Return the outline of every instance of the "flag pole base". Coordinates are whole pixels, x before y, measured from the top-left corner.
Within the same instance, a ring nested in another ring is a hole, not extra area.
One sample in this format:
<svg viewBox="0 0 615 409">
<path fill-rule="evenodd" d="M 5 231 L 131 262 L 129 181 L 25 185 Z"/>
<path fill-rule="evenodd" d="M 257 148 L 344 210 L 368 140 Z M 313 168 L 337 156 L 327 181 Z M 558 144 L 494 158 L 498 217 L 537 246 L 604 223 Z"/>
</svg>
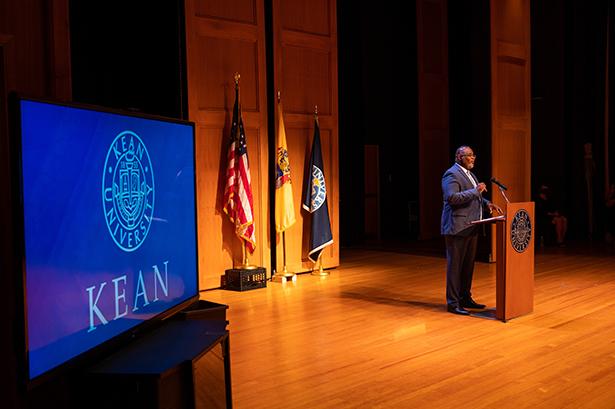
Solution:
<svg viewBox="0 0 615 409">
<path fill-rule="evenodd" d="M 236 265 L 232 268 L 238 269 L 245 270 L 254 270 L 260 268 L 259 266 L 248 264 L 241 264 L 240 265 Z"/>
<path fill-rule="evenodd" d="M 280 272 L 274 272 L 274 274 L 272 278 L 272 282 L 276 282 L 285 283 L 289 281 L 296 282 L 297 278 L 296 274 L 288 271 L 286 265 L 284 265 L 283 270 Z"/>
<path fill-rule="evenodd" d="M 329 276 L 330 273 L 329 272 L 324 270 L 322 266 L 322 260 L 320 260 L 318 269 L 314 268 L 311 273 L 311 275 L 315 276 L 319 276 L 323 277 L 325 276 Z"/>
<path fill-rule="evenodd" d="M 283 283 L 291 282 L 296 283 L 297 279 L 297 278 L 296 274 L 289 273 L 286 275 L 278 273 L 276 273 L 271 279 L 272 282 Z"/>
</svg>

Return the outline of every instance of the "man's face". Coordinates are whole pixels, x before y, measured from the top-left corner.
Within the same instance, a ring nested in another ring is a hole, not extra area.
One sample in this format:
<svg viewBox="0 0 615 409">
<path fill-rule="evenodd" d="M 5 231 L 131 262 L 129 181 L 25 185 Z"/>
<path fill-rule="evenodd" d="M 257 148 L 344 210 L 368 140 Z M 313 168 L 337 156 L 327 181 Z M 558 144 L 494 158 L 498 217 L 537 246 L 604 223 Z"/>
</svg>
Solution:
<svg viewBox="0 0 615 409">
<path fill-rule="evenodd" d="M 469 170 L 471 170 L 474 166 L 475 159 L 476 157 L 473 152 L 471 148 L 465 148 L 461 150 L 461 151 L 458 155 L 457 160 L 460 165 Z"/>
</svg>

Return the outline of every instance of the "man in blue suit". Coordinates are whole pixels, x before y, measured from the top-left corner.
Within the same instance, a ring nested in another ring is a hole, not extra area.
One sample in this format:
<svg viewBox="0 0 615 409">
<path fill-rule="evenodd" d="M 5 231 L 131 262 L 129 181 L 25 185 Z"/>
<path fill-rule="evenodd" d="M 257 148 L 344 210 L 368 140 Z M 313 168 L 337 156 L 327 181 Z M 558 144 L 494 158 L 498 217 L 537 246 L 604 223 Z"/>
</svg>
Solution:
<svg viewBox="0 0 615 409">
<path fill-rule="evenodd" d="M 482 219 L 484 210 L 492 211 L 503 212 L 499 207 L 481 196 L 487 190 L 486 185 L 478 180 L 472 171 L 476 157 L 472 149 L 467 146 L 462 146 L 457 149 L 455 156 L 455 164 L 445 172 L 442 178 L 443 204 L 441 223 L 441 234 L 445 237 L 447 261 L 447 285 L 446 290 L 447 310 L 452 313 L 462 315 L 470 315 L 466 308 L 477 309 L 484 309 L 485 305 L 477 303 L 472 299 L 471 292 L 472 281 L 477 244 L 478 228 L 469 222 Z"/>
</svg>

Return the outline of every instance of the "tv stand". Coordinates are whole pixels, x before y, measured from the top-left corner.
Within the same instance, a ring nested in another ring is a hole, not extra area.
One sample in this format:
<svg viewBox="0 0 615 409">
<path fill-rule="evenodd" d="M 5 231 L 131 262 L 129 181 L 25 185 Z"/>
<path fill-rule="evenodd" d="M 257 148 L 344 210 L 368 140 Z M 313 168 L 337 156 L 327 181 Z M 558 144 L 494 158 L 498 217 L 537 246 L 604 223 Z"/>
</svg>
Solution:
<svg viewBox="0 0 615 409">
<path fill-rule="evenodd" d="M 160 327 L 137 339 L 111 356 L 95 365 L 85 372 L 80 400 L 87 408 L 232 408 L 230 365 L 229 332 L 222 326 L 211 321 L 196 319 L 170 319 L 162 323 Z"/>
</svg>

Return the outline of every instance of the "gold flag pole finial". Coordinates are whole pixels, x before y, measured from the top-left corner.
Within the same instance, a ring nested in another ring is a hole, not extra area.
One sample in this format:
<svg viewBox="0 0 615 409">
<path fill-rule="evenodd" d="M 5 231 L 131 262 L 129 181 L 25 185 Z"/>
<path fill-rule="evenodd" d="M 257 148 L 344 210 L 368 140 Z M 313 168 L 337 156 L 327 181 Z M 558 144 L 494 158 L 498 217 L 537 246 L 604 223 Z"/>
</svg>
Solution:
<svg viewBox="0 0 615 409">
<path fill-rule="evenodd" d="M 238 97 L 237 95 L 238 100 L 239 102 L 240 100 L 239 93 L 239 88 L 240 74 L 237 72 L 235 72 L 234 75 L 235 89 L 237 92 Z M 239 108 L 241 112 L 241 106 L 240 102 L 239 103 Z"/>
<path fill-rule="evenodd" d="M 278 89 L 277 94 L 277 102 L 280 103 L 281 95 L 280 91 Z"/>
</svg>

